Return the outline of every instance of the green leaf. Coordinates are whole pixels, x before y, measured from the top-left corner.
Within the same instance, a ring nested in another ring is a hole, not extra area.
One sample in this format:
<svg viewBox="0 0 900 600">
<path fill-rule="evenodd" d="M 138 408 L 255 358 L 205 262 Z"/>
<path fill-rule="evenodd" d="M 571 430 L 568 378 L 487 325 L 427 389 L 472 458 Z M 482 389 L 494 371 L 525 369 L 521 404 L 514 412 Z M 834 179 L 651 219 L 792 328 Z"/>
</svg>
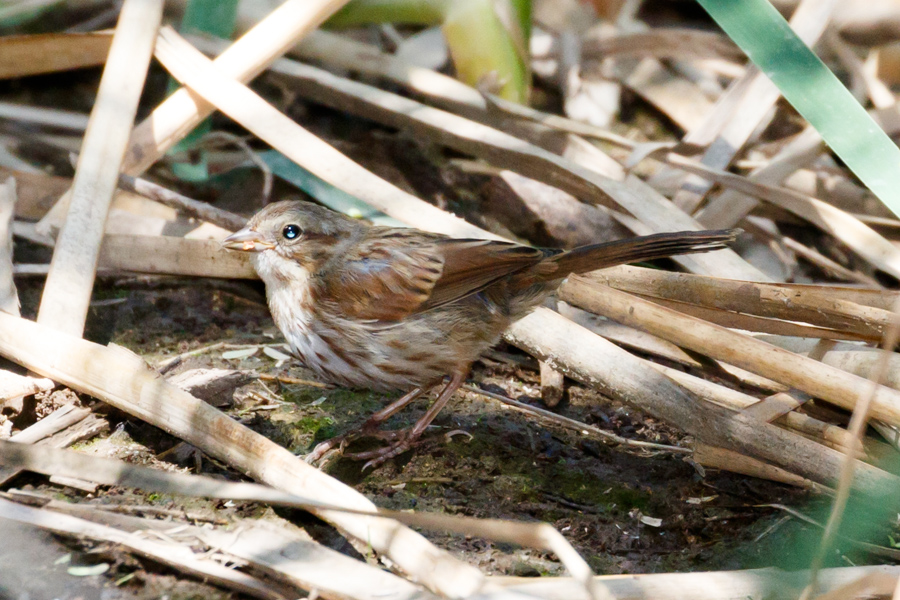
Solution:
<svg viewBox="0 0 900 600">
<path fill-rule="evenodd" d="M 349 3 L 328 20 L 327 25 L 331 27 L 351 27 L 377 23 L 389 23 L 413 25 L 435 25 L 441 23 L 444 17 L 447 0 L 355 0 Z"/>
<path fill-rule="evenodd" d="M 498 95 L 505 99 L 524 104 L 528 100 L 530 81 L 528 62 L 528 39 L 520 24 L 520 16 L 523 12 L 513 7 L 510 1 L 494 2 L 490 0 L 456 0 L 448 7 L 443 29 L 459 80 L 476 88 L 487 77 L 495 77 L 499 86 Z"/>
<path fill-rule="evenodd" d="M 865 185 L 896 215 L 900 216 L 900 150 L 878 126 L 850 93 L 824 64 L 795 34 L 784 19 L 767 0 L 698 0 L 725 32 L 774 83 L 788 102 L 817 130 L 832 150 Z"/>
</svg>

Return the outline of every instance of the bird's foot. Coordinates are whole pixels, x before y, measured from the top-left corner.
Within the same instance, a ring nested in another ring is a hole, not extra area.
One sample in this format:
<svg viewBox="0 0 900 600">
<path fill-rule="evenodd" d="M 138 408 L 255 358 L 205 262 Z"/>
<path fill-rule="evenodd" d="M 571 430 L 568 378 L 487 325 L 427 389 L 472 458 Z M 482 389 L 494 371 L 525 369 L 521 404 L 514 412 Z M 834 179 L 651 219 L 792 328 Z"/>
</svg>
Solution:
<svg viewBox="0 0 900 600">
<path fill-rule="evenodd" d="M 357 460 L 365 460 L 385 451 L 390 451 L 404 442 L 409 436 L 406 430 L 397 431 L 391 430 L 379 430 L 367 422 L 360 428 L 319 443 L 310 454 L 305 457 L 305 461 L 310 464 L 317 464 L 335 455 Z M 354 453 L 345 453 L 347 445 L 361 438 L 375 438 L 389 443 L 389 445 L 369 451 Z M 367 463 L 364 469 L 370 466 L 376 466 L 410 448 L 405 448 L 386 457 L 371 465 Z"/>
<path fill-rule="evenodd" d="M 380 434 L 389 434 L 388 438 L 393 438 L 392 442 L 385 446 L 378 448 L 366 451 L 351 453 L 344 453 L 343 456 L 356 460 L 364 460 L 368 461 L 362 467 L 363 471 L 379 466 L 385 462 L 410 450 L 415 446 L 419 439 L 420 435 L 415 435 L 412 430 L 403 430 L 401 431 L 387 431 L 377 432 Z"/>
</svg>

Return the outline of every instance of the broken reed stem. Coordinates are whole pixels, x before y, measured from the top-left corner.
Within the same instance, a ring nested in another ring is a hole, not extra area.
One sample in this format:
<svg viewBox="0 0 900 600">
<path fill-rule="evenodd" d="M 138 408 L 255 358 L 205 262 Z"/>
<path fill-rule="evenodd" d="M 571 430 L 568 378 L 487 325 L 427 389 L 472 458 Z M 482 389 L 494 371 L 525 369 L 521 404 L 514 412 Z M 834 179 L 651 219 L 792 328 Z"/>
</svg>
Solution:
<svg viewBox="0 0 900 600">
<path fill-rule="evenodd" d="M 126 0 L 123 4 L 83 143 L 73 184 L 66 218 L 58 237 L 38 313 L 38 322 L 77 336 L 82 334 L 95 277 L 99 253 L 109 207 L 115 192 L 119 168 L 123 160 L 152 54 L 156 33 L 162 18 L 163 0 Z"/>
<path fill-rule="evenodd" d="M 792 321 L 801 321 L 809 324 L 881 339 L 887 326 L 894 321 L 890 311 L 842 299 L 836 293 L 813 286 L 803 287 L 733 280 L 681 273 L 675 273 L 637 267 L 621 266 L 591 274 L 591 279 L 626 292 L 722 310 Z"/>
<path fill-rule="evenodd" d="M 822 484 L 834 485 L 837 480 L 842 455 L 834 450 L 778 427 L 701 400 L 666 376 L 627 352 L 580 326 L 545 308 L 541 308 L 513 324 L 505 335 L 507 341 L 546 361 L 569 376 L 615 399 L 628 403 L 680 429 L 707 444 L 733 450 L 762 460 Z M 900 481 L 894 476 L 868 464 L 860 464 L 854 485 L 873 495 L 882 494 Z"/>
<path fill-rule="evenodd" d="M 685 315 L 631 295 L 597 283 L 587 276 L 571 277 L 560 289 L 560 299 L 590 311 L 653 334 L 674 343 L 797 389 L 852 411 L 861 390 L 868 388 L 868 381 L 860 377 L 719 326 Z M 900 392 L 884 386 L 878 386 L 872 407 L 873 416 L 888 423 L 900 425 Z"/>
</svg>

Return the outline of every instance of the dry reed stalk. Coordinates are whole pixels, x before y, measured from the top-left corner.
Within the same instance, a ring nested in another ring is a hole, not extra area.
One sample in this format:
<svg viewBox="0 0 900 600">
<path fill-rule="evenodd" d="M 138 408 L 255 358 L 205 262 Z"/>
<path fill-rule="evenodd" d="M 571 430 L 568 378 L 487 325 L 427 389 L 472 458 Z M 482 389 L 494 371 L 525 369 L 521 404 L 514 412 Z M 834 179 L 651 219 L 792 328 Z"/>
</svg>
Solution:
<svg viewBox="0 0 900 600">
<path fill-rule="evenodd" d="M 216 71 L 242 82 L 250 81 L 301 39 L 310 33 L 345 4 L 348 0 L 289 0 L 276 8 L 220 55 L 215 62 Z M 180 89 L 157 108 L 151 116 L 136 128 L 130 143 L 129 153 L 123 166 L 123 172 L 130 175 L 139 175 L 213 111 L 214 107 L 200 99 L 186 89 Z"/>
<path fill-rule="evenodd" d="M 102 65 L 107 60 L 112 36 L 105 32 L 79 34 L 59 33 L 36 35 L 6 36 L 0 38 L 0 79 L 8 79 Z"/>
<path fill-rule="evenodd" d="M 0 440 L 0 460 L 8 465 L 50 475 L 72 477 L 88 475 L 107 485 L 131 486 L 142 490 L 210 498 L 261 502 L 319 512 L 336 513 L 372 519 L 392 520 L 412 526 L 477 536 L 496 541 L 519 544 L 555 553 L 573 577 L 583 582 L 585 589 L 590 591 L 593 575 L 587 564 L 561 534 L 546 523 L 527 523 L 495 519 L 481 519 L 432 513 L 420 513 L 374 508 L 366 509 L 326 503 L 308 496 L 300 496 L 258 484 L 225 482 L 205 476 L 168 472 L 141 466 L 129 465 L 115 459 L 92 457 L 73 452 L 38 449 Z M 489 598 L 493 590 L 487 589 L 483 593 Z"/>
<path fill-rule="evenodd" d="M 868 346 L 843 342 L 817 342 L 813 340 L 803 340 L 795 338 L 786 338 L 779 336 L 759 336 L 761 340 L 802 355 L 813 357 L 825 364 L 865 378 L 870 378 L 878 362 L 880 354 L 877 349 Z M 893 353 L 888 358 L 890 367 L 888 373 L 884 379 L 884 384 L 895 389 L 900 389 L 900 355 Z"/>
<path fill-rule="evenodd" d="M 693 460 L 705 467 L 719 469 L 741 474 L 791 485 L 819 493 L 825 493 L 831 489 L 780 468 L 734 451 L 716 447 L 697 442 L 694 446 Z"/>
<path fill-rule="evenodd" d="M 88 124 L 89 116 L 84 114 L 70 111 L 3 102 L 0 102 L 0 118 L 27 123 L 34 125 L 70 130 L 80 134 L 84 132 Z"/>
<path fill-rule="evenodd" d="M 285 600 L 284 596 L 272 590 L 268 586 L 251 576 L 212 561 L 199 559 L 188 546 L 140 538 L 134 535 L 78 518 L 50 511 L 20 505 L 0 498 L 0 517 L 42 528 L 58 534 L 92 539 L 122 546 L 139 555 L 169 566 L 177 571 L 189 573 L 202 579 L 207 579 L 218 584 L 263 600 Z"/>
<path fill-rule="evenodd" d="M 707 120 L 700 128 L 689 131 L 682 141 L 699 145 L 707 148 L 701 161 L 704 165 L 719 169 L 726 169 L 737 153 L 773 112 L 775 104 L 780 97 L 780 92 L 766 76 L 751 66 L 742 79 L 735 80 L 719 101 Z M 802 0 L 790 20 L 792 27 L 801 39 L 812 46 L 825 30 L 838 0 Z M 702 201 L 711 184 L 696 177 L 687 177 L 672 201 L 688 213 L 692 213 Z"/>
<path fill-rule="evenodd" d="M 257 276 L 249 260 L 240 254 L 223 250 L 219 241 L 210 240 L 188 239 L 170 236 L 105 235 L 99 257 L 99 265 L 107 270 L 153 274 L 181 275 L 203 277 L 217 277 L 227 279 L 256 279 Z"/>
<path fill-rule="evenodd" d="M 707 307 L 687 302 L 675 301 L 635 292 L 635 296 L 687 315 L 728 328 L 773 335 L 824 340 L 871 341 L 878 339 L 875 334 L 864 334 L 809 325 L 802 323 L 735 312 L 723 309 Z"/>
<path fill-rule="evenodd" d="M 828 401 L 851 411 L 861 391 L 867 388 L 868 382 L 862 378 L 725 328 L 679 313 L 626 293 L 602 285 L 587 277 L 570 277 L 560 290 L 560 297 L 568 302 L 628 325 L 644 330 L 684 347 L 747 370 Z M 900 391 L 879 385 L 873 404 L 872 416 L 891 424 L 900 424 Z"/>
<path fill-rule="evenodd" d="M 773 568 L 751 570 L 597 576 L 595 582 L 604 587 L 611 596 L 619 600 L 641 600 L 649 598 L 660 600 L 721 600 L 769 598 L 795 598 L 797 591 L 803 587 L 808 576 L 808 571 L 786 572 Z M 555 578 L 491 577 L 509 589 L 523 592 L 545 600 L 582 600 L 586 597 L 580 584 L 568 578 Z M 889 576 L 894 581 L 900 576 L 900 567 L 891 565 L 831 568 L 823 570 L 820 577 L 822 592 L 828 592 L 838 590 L 873 574 Z"/>
<path fill-rule="evenodd" d="M 605 58 L 617 55 L 630 56 L 651 56 L 658 59 L 677 58 L 699 59 L 708 58 L 722 59 L 735 62 L 743 61 L 745 54 L 727 37 L 720 33 L 716 32 L 682 28 L 667 27 L 634 32 L 622 33 L 608 37 L 592 36 L 588 33 L 583 41 L 582 52 L 586 58 L 596 57 Z"/>
<path fill-rule="evenodd" d="M 212 527 L 177 523 L 177 533 L 171 534 L 174 521 L 125 515 L 84 503 L 79 504 L 49 500 L 42 508 L 76 517 L 133 534 L 141 532 L 157 533 L 185 544 L 200 542 L 234 559 L 246 561 L 248 567 L 241 570 L 250 573 L 291 599 L 302 591 L 318 591 L 321 597 L 354 600 L 438 600 L 438 596 L 431 594 L 420 586 L 386 570 L 340 553 L 311 540 L 305 532 L 295 532 L 276 522 L 259 519 L 236 519 L 226 527 Z M 181 513 L 180 517 L 193 518 Z"/>
<path fill-rule="evenodd" d="M 900 272 L 900 250 L 866 224 L 847 212 L 804 193 L 771 185 L 719 169 L 714 168 L 661 147 L 649 155 L 672 166 L 734 191 L 768 202 L 804 219 L 846 244 L 863 258 L 879 268 L 895 275 Z M 491 97 L 497 108 L 539 123 L 587 137 L 599 139 L 621 147 L 637 150 L 640 146 L 632 141 L 588 124 L 577 122 L 524 107 L 513 107 L 510 103 Z M 603 155 L 596 147 L 581 142 L 576 149 L 593 154 L 593 158 L 586 157 L 585 164 L 594 169 Z M 643 193 L 649 203 L 656 191 L 633 174 L 625 181 Z M 666 217 L 668 213 L 657 205 L 651 205 L 655 210 L 650 214 L 640 214 L 641 221 L 652 222 L 653 213 Z M 719 271 L 718 276 L 728 276 L 733 279 L 766 280 L 758 275 L 750 277 Z M 566 154 L 571 160 L 575 160 L 569 147 Z M 629 226 L 636 234 L 648 233 Z M 872 279 L 862 278 L 871 285 Z M 713 226 L 707 222 L 704 226 Z"/>
<path fill-rule="evenodd" d="M 823 141 L 815 129 L 809 126 L 799 134 L 765 165 L 753 170 L 747 178 L 761 184 L 779 185 L 789 176 L 801 168 L 806 167 L 823 152 Z M 724 191 L 713 199 L 697 213 L 697 219 L 712 228 L 735 226 L 760 203 L 757 199 L 730 189 Z M 731 222 L 731 225 L 718 225 Z"/>
<path fill-rule="evenodd" d="M 890 365 L 889 359 L 900 338 L 900 301 L 896 302 L 892 315 L 892 319 L 884 334 L 883 347 L 871 378 L 869 389 L 861 389 L 847 429 L 854 441 L 854 451 L 847 452 L 842 465 L 835 499 L 818 548 L 811 562 L 810 569 L 810 583 L 804 590 L 801 599 L 805 600 L 817 593 L 818 581 L 818 573 L 823 567 L 827 556 L 838 535 L 838 531 L 853 487 L 852 483 L 858 462 L 855 449 L 862 446 L 862 441 L 876 395 Z"/>
<path fill-rule="evenodd" d="M 84 140 L 77 167 L 66 219 L 58 237 L 50 270 L 42 296 L 38 317 L 41 323 L 75 335 L 82 333 L 95 277 L 98 257 L 108 210 L 115 191 L 119 168 L 122 161 L 149 65 L 157 29 L 161 21 L 163 4 L 162 0 L 126 0 L 123 5 Z"/>
<path fill-rule="evenodd" d="M 856 333 L 879 340 L 893 317 L 889 311 L 842 299 L 834 291 L 822 286 L 791 286 L 731 280 L 634 267 L 624 266 L 604 270 L 591 276 L 593 280 L 617 289 L 646 297 L 659 298 L 711 308 L 792 321 L 800 321 L 826 328 Z"/>
<path fill-rule="evenodd" d="M 547 309 L 541 308 L 511 326 L 505 336 L 508 341 L 552 365 L 567 375 L 613 398 L 630 404 L 694 436 L 701 442 L 735 451 L 761 460 L 822 484 L 831 485 L 836 481 L 842 455 L 831 449 L 772 425 L 703 401 L 660 372 L 621 349 Z M 896 477 L 870 465 L 860 464 L 855 481 L 859 488 L 876 496 L 895 485 Z"/>
</svg>

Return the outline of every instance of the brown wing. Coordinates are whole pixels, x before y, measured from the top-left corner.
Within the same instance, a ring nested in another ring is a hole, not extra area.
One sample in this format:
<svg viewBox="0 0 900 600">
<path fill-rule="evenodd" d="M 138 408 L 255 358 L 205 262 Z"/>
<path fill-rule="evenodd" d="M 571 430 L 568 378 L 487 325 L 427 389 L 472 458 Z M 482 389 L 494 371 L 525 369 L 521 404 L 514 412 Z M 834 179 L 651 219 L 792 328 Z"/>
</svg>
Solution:
<svg viewBox="0 0 900 600">
<path fill-rule="evenodd" d="M 354 318 L 380 320 L 397 320 L 414 313 L 441 305 L 476 292 L 502 277 L 537 263 L 545 256 L 540 250 L 514 244 L 481 240 L 452 239 L 413 230 L 382 228 L 367 229 L 366 236 L 344 255 L 344 261 L 323 273 L 322 282 L 329 298 L 336 302 L 341 313 Z"/>
</svg>

